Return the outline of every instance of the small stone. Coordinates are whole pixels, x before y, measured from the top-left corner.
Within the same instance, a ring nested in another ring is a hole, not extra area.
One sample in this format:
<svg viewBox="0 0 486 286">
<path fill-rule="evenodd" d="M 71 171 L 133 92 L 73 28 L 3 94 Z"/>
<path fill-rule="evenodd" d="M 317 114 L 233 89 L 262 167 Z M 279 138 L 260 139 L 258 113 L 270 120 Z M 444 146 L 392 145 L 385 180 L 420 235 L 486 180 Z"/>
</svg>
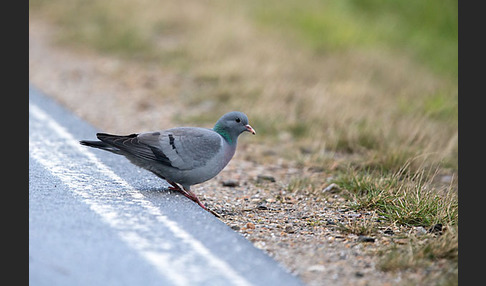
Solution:
<svg viewBox="0 0 486 286">
<path fill-rule="evenodd" d="M 307 270 L 311 272 L 322 272 L 326 270 L 326 267 L 324 265 L 320 265 L 316 264 L 318 265 L 313 265 L 309 267 L 308 268 Z"/>
<path fill-rule="evenodd" d="M 254 224 L 250 222 L 249 221 L 246 225 L 246 228 L 249 229 L 255 229 L 255 224 Z"/>
<path fill-rule="evenodd" d="M 266 243 L 261 241 L 258 241 L 254 242 L 254 245 L 256 248 L 264 250 L 266 246 Z"/>
<path fill-rule="evenodd" d="M 341 188 L 337 185 L 337 184 L 333 183 L 331 184 L 322 190 L 323 193 L 335 193 L 339 191 L 340 191 Z"/>
<path fill-rule="evenodd" d="M 238 227 L 240 226 L 235 225 L 231 226 L 232 229 L 236 231 L 238 231 L 242 228 Z"/>
<path fill-rule="evenodd" d="M 267 175 L 258 175 L 257 178 L 257 182 L 260 183 L 264 182 L 265 181 L 272 182 L 276 182 L 275 178 L 273 176 Z"/>
<path fill-rule="evenodd" d="M 222 185 L 226 187 L 235 187 L 239 186 L 239 182 L 234 180 L 225 180 L 227 181 L 222 181 Z"/>
<path fill-rule="evenodd" d="M 424 227 L 420 226 L 421 227 L 416 227 L 415 230 L 417 235 L 423 235 L 427 233 L 427 231 Z"/>
<path fill-rule="evenodd" d="M 359 272 L 355 272 L 355 276 L 359 278 L 364 277 L 364 273 L 357 271 Z"/>
<path fill-rule="evenodd" d="M 441 234 L 442 233 L 443 225 L 439 223 L 440 224 L 436 224 L 429 228 L 428 232 L 431 233 L 437 233 Z"/>
<path fill-rule="evenodd" d="M 360 235 L 357 240 L 359 242 L 366 242 L 373 243 L 375 242 L 375 238 L 362 235 Z"/>
<path fill-rule="evenodd" d="M 384 231 L 384 234 L 390 235 L 394 235 L 394 231 L 392 229 L 388 228 Z"/>
<path fill-rule="evenodd" d="M 259 204 L 257 207 L 258 210 L 268 210 L 268 207 L 263 204 Z"/>
<path fill-rule="evenodd" d="M 326 219 L 326 224 L 329 225 L 336 225 L 336 221 L 335 223 L 332 219 Z"/>
<path fill-rule="evenodd" d="M 285 232 L 288 233 L 294 233 L 295 232 L 291 226 L 286 226 L 285 228 Z"/>
</svg>

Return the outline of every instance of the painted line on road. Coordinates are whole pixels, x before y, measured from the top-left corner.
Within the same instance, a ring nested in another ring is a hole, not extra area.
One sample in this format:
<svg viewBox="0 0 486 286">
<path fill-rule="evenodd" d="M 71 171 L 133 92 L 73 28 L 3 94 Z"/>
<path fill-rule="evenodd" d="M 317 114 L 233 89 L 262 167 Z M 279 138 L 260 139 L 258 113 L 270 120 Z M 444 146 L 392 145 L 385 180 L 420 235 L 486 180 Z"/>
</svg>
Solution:
<svg viewBox="0 0 486 286">
<path fill-rule="evenodd" d="M 71 191 L 77 195 L 112 228 L 116 230 L 121 239 L 148 261 L 163 275 L 177 285 L 192 285 L 205 282 L 214 285 L 223 280 L 223 284 L 242 285 L 252 285 L 227 263 L 216 256 L 198 240 L 162 213 L 160 209 L 144 198 L 143 194 L 117 175 L 91 152 L 80 144 L 69 131 L 58 123 L 43 110 L 29 100 L 29 154 L 52 174 L 61 180 Z M 160 237 L 168 232 L 160 228 L 168 229 L 171 235 L 179 240 L 183 246 L 175 245 L 167 240 Z M 182 247 L 184 251 L 180 254 L 175 255 L 171 250 Z M 105 179 L 93 179 L 94 175 Z M 158 231 L 157 235 L 153 234 Z"/>
</svg>

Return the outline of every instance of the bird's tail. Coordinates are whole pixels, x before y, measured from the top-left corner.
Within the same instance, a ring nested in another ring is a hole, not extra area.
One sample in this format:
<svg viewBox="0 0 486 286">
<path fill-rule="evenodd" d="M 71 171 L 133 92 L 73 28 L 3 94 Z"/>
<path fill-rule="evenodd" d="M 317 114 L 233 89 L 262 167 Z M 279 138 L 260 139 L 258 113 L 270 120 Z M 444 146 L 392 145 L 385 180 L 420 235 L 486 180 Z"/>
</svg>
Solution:
<svg viewBox="0 0 486 286">
<path fill-rule="evenodd" d="M 81 140 L 81 141 L 78 142 L 82 145 L 83 145 L 87 146 L 104 150 L 112 152 L 118 154 L 120 150 L 117 148 L 104 142 L 100 141 Z"/>
<path fill-rule="evenodd" d="M 118 154 L 123 154 L 122 150 L 118 146 L 126 140 L 137 136 L 139 134 L 132 134 L 124 136 L 108 134 L 104 133 L 97 133 L 96 136 L 101 141 L 82 140 L 78 142 L 83 145 L 104 150 L 112 152 Z"/>
</svg>

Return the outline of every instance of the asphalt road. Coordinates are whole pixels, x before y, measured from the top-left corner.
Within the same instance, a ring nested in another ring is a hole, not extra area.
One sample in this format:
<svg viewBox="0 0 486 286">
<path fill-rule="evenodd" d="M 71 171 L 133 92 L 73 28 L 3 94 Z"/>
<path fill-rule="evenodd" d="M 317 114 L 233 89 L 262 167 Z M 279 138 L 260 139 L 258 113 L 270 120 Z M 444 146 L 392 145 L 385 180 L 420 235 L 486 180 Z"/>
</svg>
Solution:
<svg viewBox="0 0 486 286">
<path fill-rule="evenodd" d="M 53 100 L 31 86 L 29 90 L 29 285 L 274 285 L 302 285 L 299 279 L 289 273 L 271 258 L 229 227 L 182 195 L 166 190 L 167 184 L 151 173 L 131 165 L 124 157 L 83 146 L 77 142 L 82 139 L 95 139 L 96 129 L 63 108 Z"/>
</svg>

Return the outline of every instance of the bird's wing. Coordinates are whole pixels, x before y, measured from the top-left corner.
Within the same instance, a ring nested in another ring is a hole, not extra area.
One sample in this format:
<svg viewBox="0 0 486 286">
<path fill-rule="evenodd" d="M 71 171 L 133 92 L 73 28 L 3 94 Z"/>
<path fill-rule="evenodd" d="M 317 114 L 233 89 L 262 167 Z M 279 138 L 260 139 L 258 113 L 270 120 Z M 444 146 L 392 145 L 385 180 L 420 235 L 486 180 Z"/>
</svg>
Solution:
<svg viewBox="0 0 486 286">
<path fill-rule="evenodd" d="M 165 165 L 170 166 L 171 164 L 170 160 L 162 153 L 153 150 L 154 148 L 142 142 L 139 138 L 139 134 L 123 135 L 115 135 L 103 133 L 97 133 L 97 138 L 103 142 L 107 146 L 112 146 L 109 148 L 102 148 L 119 154 L 128 154 L 141 160 L 156 161 Z"/>
<path fill-rule="evenodd" d="M 163 131 L 142 133 L 137 136 L 137 145 L 141 145 L 145 147 L 136 149 L 140 154 L 140 156 L 161 162 L 163 164 L 168 165 L 181 170 L 188 170 L 206 165 L 214 156 L 222 155 L 222 140 L 220 135 L 209 129 L 190 127 L 180 127 Z"/>
</svg>

